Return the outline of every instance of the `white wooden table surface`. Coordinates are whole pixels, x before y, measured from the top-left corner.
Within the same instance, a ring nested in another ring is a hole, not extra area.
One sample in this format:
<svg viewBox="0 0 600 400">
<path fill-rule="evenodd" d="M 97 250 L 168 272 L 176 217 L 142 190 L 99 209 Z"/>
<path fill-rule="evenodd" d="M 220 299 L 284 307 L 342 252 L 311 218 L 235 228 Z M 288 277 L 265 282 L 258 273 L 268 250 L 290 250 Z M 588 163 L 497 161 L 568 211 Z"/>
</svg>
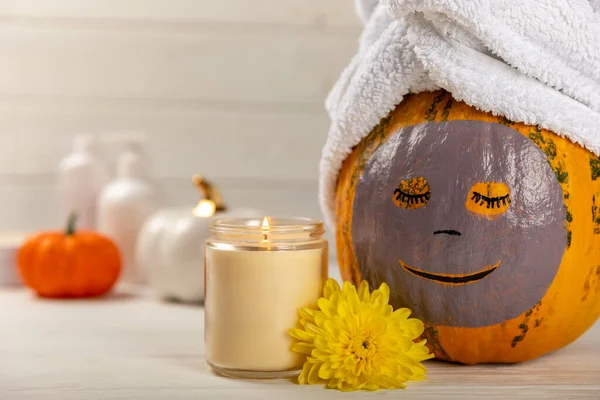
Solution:
<svg viewBox="0 0 600 400">
<path fill-rule="evenodd" d="M 370 393 L 356 392 L 351 395 L 314 386 L 300 386 L 286 380 L 258 381 L 233 380 L 213 375 L 205 363 L 203 347 L 203 311 L 201 307 L 159 302 L 150 296 L 122 286 L 115 293 L 104 299 L 76 301 L 51 301 L 38 299 L 24 289 L 0 289 L 0 400 L 23 399 L 210 399 L 338 399 L 379 397 L 419 399 L 466 399 L 471 398 L 504 399 L 515 398 L 600 399 L 600 323 L 567 348 L 536 360 L 518 365 L 502 366 L 462 366 L 438 362 L 427 362 L 429 380 L 410 384 L 407 390 Z"/>
</svg>

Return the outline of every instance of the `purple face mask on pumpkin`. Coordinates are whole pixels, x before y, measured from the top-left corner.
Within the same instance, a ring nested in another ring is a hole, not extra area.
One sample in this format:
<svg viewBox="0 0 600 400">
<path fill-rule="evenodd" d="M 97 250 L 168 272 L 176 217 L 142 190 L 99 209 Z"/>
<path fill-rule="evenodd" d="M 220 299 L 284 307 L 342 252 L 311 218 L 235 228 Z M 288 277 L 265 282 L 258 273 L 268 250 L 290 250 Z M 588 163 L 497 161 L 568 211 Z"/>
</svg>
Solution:
<svg viewBox="0 0 600 400">
<path fill-rule="evenodd" d="M 394 134 L 373 154 L 360 177 L 353 206 L 352 234 L 355 252 L 363 278 L 377 287 L 382 281 L 390 285 L 392 306 L 412 308 L 415 316 L 431 324 L 465 327 L 478 327 L 496 324 L 516 317 L 535 305 L 545 294 L 558 270 L 567 242 L 564 224 L 566 217 L 562 190 L 544 154 L 532 141 L 507 126 L 479 121 L 454 121 L 439 123 L 429 122 L 404 128 Z"/>
</svg>

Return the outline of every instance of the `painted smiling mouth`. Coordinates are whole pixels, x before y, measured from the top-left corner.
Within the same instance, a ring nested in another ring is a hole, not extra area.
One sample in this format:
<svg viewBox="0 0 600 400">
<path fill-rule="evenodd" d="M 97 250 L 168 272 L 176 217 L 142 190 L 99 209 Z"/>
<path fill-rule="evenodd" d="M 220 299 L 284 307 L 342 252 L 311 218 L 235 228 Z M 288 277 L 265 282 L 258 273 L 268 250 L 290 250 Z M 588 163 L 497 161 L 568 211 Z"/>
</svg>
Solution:
<svg viewBox="0 0 600 400">
<path fill-rule="evenodd" d="M 465 275 L 451 274 L 443 274 L 433 273 L 413 268 L 399 260 L 400 265 L 408 272 L 416 276 L 426 279 L 441 283 L 453 285 L 461 285 L 474 283 L 486 277 L 496 270 L 500 265 L 502 261 L 498 261 L 496 264 L 489 266 L 482 270 L 474 273 Z"/>
</svg>

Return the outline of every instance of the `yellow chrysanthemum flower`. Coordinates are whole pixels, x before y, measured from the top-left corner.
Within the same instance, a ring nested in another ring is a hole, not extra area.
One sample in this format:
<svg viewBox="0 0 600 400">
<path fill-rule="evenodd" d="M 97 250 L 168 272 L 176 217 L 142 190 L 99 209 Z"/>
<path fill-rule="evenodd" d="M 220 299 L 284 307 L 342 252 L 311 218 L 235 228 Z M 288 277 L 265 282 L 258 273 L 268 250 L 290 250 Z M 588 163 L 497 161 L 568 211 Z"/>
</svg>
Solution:
<svg viewBox="0 0 600 400">
<path fill-rule="evenodd" d="M 389 287 L 384 283 L 371 294 L 368 283 L 364 280 L 357 289 L 347 281 L 341 289 L 335 279 L 328 279 L 324 287 L 323 297 L 318 300 L 319 311 L 306 307 L 299 310 L 301 328 L 290 329 L 289 334 L 298 341 L 291 346 L 293 351 L 306 355 L 307 359 L 298 380 L 300 384 L 326 384 L 328 388 L 336 388 L 343 391 L 388 389 L 405 387 L 404 383 L 410 380 L 423 380 L 427 369 L 420 363 L 433 357 L 425 346 L 426 340 L 414 342 L 424 331 L 424 325 L 420 320 L 408 317 L 412 311 L 404 307 L 395 311 L 389 304 Z"/>
</svg>

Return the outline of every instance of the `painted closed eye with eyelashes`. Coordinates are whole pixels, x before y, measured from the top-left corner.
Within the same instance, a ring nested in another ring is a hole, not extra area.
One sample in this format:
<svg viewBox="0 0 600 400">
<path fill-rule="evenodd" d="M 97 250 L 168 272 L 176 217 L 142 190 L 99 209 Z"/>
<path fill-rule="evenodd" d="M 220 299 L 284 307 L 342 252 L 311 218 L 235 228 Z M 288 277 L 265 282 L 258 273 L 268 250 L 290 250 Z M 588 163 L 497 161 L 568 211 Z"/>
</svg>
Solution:
<svg viewBox="0 0 600 400">
<path fill-rule="evenodd" d="M 481 206 L 487 204 L 487 208 L 493 208 L 495 207 L 500 208 L 502 204 L 502 206 L 508 206 L 511 202 L 510 195 L 508 195 L 497 197 L 488 197 L 484 195 L 477 192 L 473 192 L 471 199 L 477 203 Z"/>
<path fill-rule="evenodd" d="M 506 184 L 501 182 L 479 182 L 472 186 L 469 192 L 465 205 L 468 210 L 478 215 L 484 216 L 489 219 L 494 219 L 508 210 L 512 202 L 510 190 Z"/>
<path fill-rule="evenodd" d="M 399 189 L 394 190 L 395 200 L 402 203 L 413 204 L 426 203 L 430 199 L 431 193 L 427 192 L 423 194 L 417 195 L 412 195 L 404 192 Z"/>
<path fill-rule="evenodd" d="M 424 177 L 415 177 L 413 178 L 405 179 L 400 182 L 393 193 L 392 199 L 396 206 L 407 209 L 416 209 L 425 206 L 431 197 L 431 192 L 430 187 L 427 181 Z"/>
</svg>

